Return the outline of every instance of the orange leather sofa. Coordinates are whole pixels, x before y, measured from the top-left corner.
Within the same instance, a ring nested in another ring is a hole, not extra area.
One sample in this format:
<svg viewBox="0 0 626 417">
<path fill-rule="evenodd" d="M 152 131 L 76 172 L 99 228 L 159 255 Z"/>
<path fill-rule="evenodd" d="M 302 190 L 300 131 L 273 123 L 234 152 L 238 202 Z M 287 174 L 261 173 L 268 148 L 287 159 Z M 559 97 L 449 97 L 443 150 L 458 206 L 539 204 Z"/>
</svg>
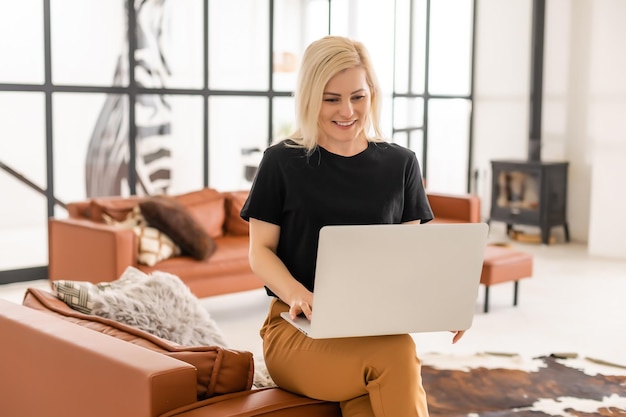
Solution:
<svg viewBox="0 0 626 417">
<path fill-rule="evenodd" d="M 264 284 L 251 271 L 248 260 L 248 224 L 238 216 L 248 194 L 248 191 L 221 192 L 208 188 L 200 190 L 172 196 L 184 206 L 215 241 L 217 249 L 207 260 L 199 261 L 189 256 L 178 256 L 161 261 L 152 267 L 138 263 L 137 252 L 138 239 L 132 231 L 107 224 L 103 220 L 103 213 L 120 220 L 140 201 L 142 197 L 113 197 L 97 198 L 67 204 L 69 218 L 49 218 L 49 279 L 100 282 L 115 281 L 129 265 L 148 273 L 156 269 L 179 276 L 199 298 L 260 288 Z M 455 195 L 429 192 L 428 197 L 436 218 L 433 222 L 480 222 L 480 201 L 476 195 Z"/>
<path fill-rule="evenodd" d="M 433 223 L 476 223 L 481 221 L 480 208 L 480 200 L 478 196 L 471 194 L 463 194 L 459 195 L 431 192 L 426 193 L 434 215 Z"/>
<path fill-rule="evenodd" d="M 204 346 L 185 348 L 120 323 L 74 311 L 49 292 L 32 288 L 27 291 L 22 305 L 0 299 L 0 326 L 3 342 L 0 352 L 0 416 L 23 417 L 39 416 L 90 417 L 199 417 L 265 416 L 342 417 L 338 404 L 302 397 L 277 388 L 251 389 L 253 365 L 251 353 Z"/>
<path fill-rule="evenodd" d="M 138 238 L 131 230 L 108 224 L 104 221 L 103 214 L 121 221 L 143 197 L 112 197 L 96 198 L 67 204 L 68 218 L 50 218 L 48 226 L 49 280 L 71 280 L 97 282 L 109 282 L 118 279 L 128 266 L 133 266 L 147 273 L 158 270 L 178 275 L 198 298 L 255 289 L 263 287 L 262 281 L 251 271 L 248 259 L 248 224 L 240 218 L 239 212 L 247 197 L 248 191 L 221 192 L 214 189 L 205 188 L 200 190 L 173 196 L 189 213 L 215 242 L 216 250 L 208 259 L 198 260 L 188 256 L 175 256 L 150 266 L 138 262 Z"/>
</svg>

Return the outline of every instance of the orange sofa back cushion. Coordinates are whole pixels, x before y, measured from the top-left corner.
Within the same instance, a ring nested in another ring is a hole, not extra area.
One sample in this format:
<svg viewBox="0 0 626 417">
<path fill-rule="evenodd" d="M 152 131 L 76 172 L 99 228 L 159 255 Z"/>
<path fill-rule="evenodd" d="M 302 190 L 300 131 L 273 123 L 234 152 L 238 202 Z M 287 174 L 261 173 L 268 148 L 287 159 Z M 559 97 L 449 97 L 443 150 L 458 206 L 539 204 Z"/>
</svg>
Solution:
<svg viewBox="0 0 626 417">
<path fill-rule="evenodd" d="M 214 189 L 208 188 L 204 188 L 200 190 L 174 196 L 174 198 L 182 204 L 190 213 L 194 219 L 198 222 L 211 238 L 215 238 L 223 236 L 224 232 L 223 230 L 225 218 L 225 196 L 220 192 Z"/>
</svg>

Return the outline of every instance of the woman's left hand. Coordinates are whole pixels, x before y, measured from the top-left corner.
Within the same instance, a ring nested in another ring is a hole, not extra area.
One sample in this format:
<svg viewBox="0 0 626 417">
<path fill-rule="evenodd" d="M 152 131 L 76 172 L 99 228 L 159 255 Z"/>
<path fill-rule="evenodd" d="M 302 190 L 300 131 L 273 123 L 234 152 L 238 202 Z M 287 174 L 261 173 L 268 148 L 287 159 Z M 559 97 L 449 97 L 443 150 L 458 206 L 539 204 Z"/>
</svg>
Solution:
<svg viewBox="0 0 626 417">
<path fill-rule="evenodd" d="M 460 331 L 452 331 L 454 334 L 452 341 L 453 345 L 454 344 L 460 340 L 465 333 L 467 331 L 463 330 L 458 330 Z"/>
</svg>

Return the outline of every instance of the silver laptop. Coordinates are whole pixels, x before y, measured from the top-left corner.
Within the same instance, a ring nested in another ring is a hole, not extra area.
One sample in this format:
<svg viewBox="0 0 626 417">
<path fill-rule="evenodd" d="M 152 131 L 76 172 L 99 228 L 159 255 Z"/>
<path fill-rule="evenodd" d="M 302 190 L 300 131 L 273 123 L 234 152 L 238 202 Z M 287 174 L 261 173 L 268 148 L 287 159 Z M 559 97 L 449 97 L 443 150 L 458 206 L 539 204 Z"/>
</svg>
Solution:
<svg viewBox="0 0 626 417">
<path fill-rule="evenodd" d="M 320 231 L 315 281 L 313 314 L 310 322 L 303 316 L 292 321 L 287 312 L 281 316 L 311 338 L 331 338 L 458 330 L 465 330 L 471 327 L 474 315 L 488 230 L 487 223 L 461 223 L 457 224 L 422 224 L 345 226 L 325 226 Z"/>
</svg>

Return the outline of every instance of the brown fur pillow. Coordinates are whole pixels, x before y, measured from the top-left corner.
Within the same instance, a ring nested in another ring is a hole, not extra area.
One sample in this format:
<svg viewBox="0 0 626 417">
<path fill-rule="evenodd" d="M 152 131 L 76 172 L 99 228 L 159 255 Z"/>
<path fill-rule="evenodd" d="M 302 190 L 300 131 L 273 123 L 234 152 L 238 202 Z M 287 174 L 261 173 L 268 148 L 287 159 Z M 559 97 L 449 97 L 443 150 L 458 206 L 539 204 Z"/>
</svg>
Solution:
<svg viewBox="0 0 626 417">
<path fill-rule="evenodd" d="M 172 197 L 164 196 L 153 196 L 147 198 L 139 203 L 141 212 L 149 225 L 159 230 L 168 236 L 180 247 L 183 254 L 187 254 L 198 260 L 202 260 L 206 259 L 214 253 L 216 245 L 212 238 L 208 235 L 189 213 L 186 208 Z"/>
</svg>

